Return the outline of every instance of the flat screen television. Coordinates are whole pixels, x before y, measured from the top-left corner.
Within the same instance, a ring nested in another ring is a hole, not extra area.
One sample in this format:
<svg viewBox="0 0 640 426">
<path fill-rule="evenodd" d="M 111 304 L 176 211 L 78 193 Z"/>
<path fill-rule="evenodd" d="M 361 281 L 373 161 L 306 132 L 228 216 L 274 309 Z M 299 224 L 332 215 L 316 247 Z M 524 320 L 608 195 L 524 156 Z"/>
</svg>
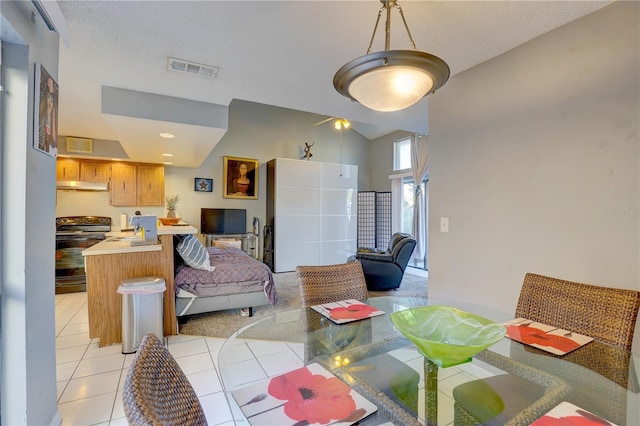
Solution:
<svg viewBox="0 0 640 426">
<path fill-rule="evenodd" d="M 210 208 L 201 208 L 201 234 L 246 234 L 246 209 L 232 209 Z"/>
</svg>

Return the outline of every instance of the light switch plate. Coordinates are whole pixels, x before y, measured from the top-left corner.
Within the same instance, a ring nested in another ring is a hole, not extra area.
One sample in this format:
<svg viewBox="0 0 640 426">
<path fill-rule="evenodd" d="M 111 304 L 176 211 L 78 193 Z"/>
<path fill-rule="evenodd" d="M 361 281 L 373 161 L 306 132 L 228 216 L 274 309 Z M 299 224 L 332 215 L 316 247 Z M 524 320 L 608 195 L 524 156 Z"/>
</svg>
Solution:
<svg viewBox="0 0 640 426">
<path fill-rule="evenodd" d="M 447 217 L 441 217 L 440 222 L 440 232 L 449 232 L 449 218 Z"/>
</svg>

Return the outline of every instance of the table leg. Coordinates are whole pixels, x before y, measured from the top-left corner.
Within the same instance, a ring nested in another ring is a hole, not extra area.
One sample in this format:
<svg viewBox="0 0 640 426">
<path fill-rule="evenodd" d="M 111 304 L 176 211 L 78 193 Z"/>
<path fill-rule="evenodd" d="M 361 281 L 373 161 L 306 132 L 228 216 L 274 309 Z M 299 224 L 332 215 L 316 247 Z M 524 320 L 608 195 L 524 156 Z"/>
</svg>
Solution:
<svg viewBox="0 0 640 426">
<path fill-rule="evenodd" d="M 426 395 L 425 400 L 426 408 L 425 406 L 426 426 L 434 426 L 438 424 L 438 366 L 427 358 L 425 356 L 424 361 L 424 371 Z"/>
</svg>

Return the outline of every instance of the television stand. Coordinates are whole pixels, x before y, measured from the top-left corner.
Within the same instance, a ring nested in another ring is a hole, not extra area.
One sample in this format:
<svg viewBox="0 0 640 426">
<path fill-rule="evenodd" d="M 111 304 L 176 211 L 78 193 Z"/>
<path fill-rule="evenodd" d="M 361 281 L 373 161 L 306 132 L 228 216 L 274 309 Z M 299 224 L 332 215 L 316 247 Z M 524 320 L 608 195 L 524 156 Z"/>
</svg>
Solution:
<svg viewBox="0 0 640 426">
<path fill-rule="evenodd" d="M 223 246 L 240 248 L 252 257 L 258 260 L 258 255 L 257 244 L 258 246 L 257 236 L 251 233 L 244 234 L 204 234 L 206 246 L 212 246 L 225 247 Z"/>
</svg>

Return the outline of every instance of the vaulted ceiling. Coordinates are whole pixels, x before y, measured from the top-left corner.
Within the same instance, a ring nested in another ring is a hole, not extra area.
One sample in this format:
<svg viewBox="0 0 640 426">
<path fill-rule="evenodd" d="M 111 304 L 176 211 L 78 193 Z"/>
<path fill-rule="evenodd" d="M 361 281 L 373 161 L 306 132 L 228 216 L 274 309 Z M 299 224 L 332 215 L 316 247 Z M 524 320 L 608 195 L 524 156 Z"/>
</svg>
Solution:
<svg viewBox="0 0 640 426">
<path fill-rule="evenodd" d="M 354 122 L 354 129 L 370 139 L 398 129 L 423 133 L 428 131 L 428 101 L 424 99 L 408 109 L 392 113 L 374 112 L 338 94 L 332 86 L 333 75 L 345 62 L 366 53 L 381 3 L 373 0 L 362 1 L 59 1 L 60 6 L 71 33 L 69 47 L 61 43 L 58 78 L 60 87 L 59 134 L 120 142 L 130 160 L 160 162 L 168 144 L 158 136 L 161 131 L 175 133 L 184 155 L 174 157 L 174 165 L 196 168 L 225 133 L 224 116 L 192 122 L 189 118 L 201 111 L 225 109 L 234 98 L 314 113 L 321 119 L 325 116 L 344 117 Z M 437 55 L 447 62 L 454 75 L 492 58 L 555 28 L 606 6 L 610 1 L 401 1 L 397 3 L 402 7 L 417 49 Z M 216 78 L 170 70 L 168 66 L 169 57 L 217 68 Z M 399 14 L 392 11 L 391 49 L 411 49 Z M 374 41 L 373 51 L 383 50 L 384 15 Z M 105 100 L 104 90 L 118 89 L 127 95 L 118 100 Z"/>
</svg>

